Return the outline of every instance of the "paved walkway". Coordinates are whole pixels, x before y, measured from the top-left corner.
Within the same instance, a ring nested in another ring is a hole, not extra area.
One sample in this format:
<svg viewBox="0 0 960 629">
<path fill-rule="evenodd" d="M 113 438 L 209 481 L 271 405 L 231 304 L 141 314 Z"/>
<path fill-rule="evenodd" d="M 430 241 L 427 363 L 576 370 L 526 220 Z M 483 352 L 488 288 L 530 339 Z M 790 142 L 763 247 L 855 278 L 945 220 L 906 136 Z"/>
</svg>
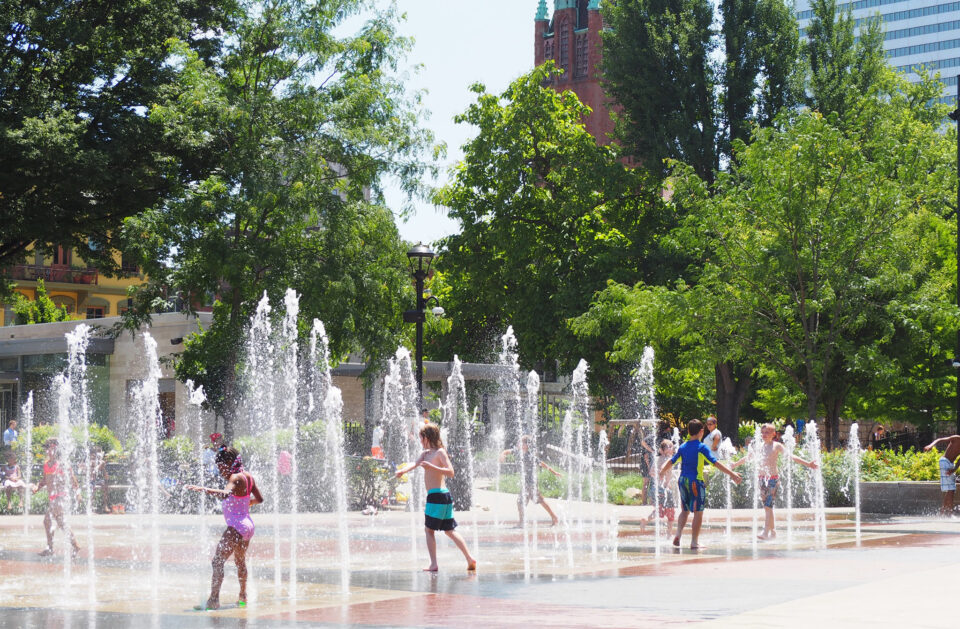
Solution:
<svg viewBox="0 0 960 629">
<path fill-rule="evenodd" d="M 333 514 L 306 514 L 296 518 L 255 514 L 258 529 L 250 549 L 250 606 L 211 612 L 191 611 L 205 596 L 210 574 L 208 556 L 223 526 L 219 516 L 161 516 L 155 523 L 133 516 L 94 516 L 91 529 L 81 516 L 70 519 L 85 550 L 75 562 L 37 557 L 44 540 L 39 516 L 0 518 L 0 627 L 288 627 L 333 626 L 390 627 L 638 627 L 681 624 L 730 627 L 945 627 L 956 624 L 943 611 L 952 601 L 960 560 L 960 521 L 929 518 L 901 518 L 864 522 L 859 545 L 849 510 L 830 510 L 826 544 L 814 535 L 812 513 L 794 512 L 792 535 L 788 535 L 783 511 L 777 543 L 752 543 L 753 512 L 737 511 L 727 538 L 725 511 L 709 512 L 703 541 L 711 547 L 707 551 L 673 550 L 665 540 L 656 546 L 651 529 L 638 526 L 650 507 L 610 508 L 621 524 L 615 538 L 601 521 L 593 529 L 593 510 L 584 505 L 557 505 L 575 527 L 550 527 L 543 511 L 533 511 L 541 519 L 527 530 L 515 529 L 516 505 L 513 496 L 480 491 L 475 512 L 458 514 L 462 533 L 481 559 L 478 573 L 468 573 L 458 552 L 447 540 L 440 540 L 440 574 L 421 573 L 426 558 L 419 515 L 393 512 L 370 516 L 348 514 L 350 570 L 341 570 L 338 522 Z M 235 570 L 228 568 L 222 600 L 235 600 L 237 589 Z"/>
</svg>

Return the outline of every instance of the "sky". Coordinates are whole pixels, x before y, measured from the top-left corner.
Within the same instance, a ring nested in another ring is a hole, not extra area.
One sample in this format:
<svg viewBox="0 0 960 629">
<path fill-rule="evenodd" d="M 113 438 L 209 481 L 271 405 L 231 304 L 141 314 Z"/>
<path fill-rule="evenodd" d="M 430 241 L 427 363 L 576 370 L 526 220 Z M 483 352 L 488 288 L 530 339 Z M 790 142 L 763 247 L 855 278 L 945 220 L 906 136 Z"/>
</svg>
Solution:
<svg viewBox="0 0 960 629">
<path fill-rule="evenodd" d="M 440 165 L 442 173 L 439 184 L 446 180 L 449 167 L 462 159 L 461 146 L 476 133 L 475 127 L 454 124 L 453 118 L 475 100 L 468 88 L 474 82 L 484 83 L 488 92 L 501 93 L 514 79 L 533 68 L 533 44 L 534 22 L 538 0 L 397 0 L 397 4 L 407 18 L 400 28 L 401 34 L 415 38 L 415 44 L 406 61 L 410 73 L 408 85 L 412 89 L 427 90 L 423 100 L 430 117 L 422 123 L 434 133 L 436 141 L 447 143 L 447 156 Z M 430 243 L 444 236 L 459 232 L 459 225 L 447 217 L 445 210 L 424 202 L 417 202 L 416 213 L 404 221 L 398 217 L 397 224 L 402 237 L 408 241 Z M 395 210 L 402 206 L 403 196 L 396 187 L 387 185 L 387 204 Z M 422 66 L 415 74 L 413 69 L 417 64 Z"/>
</svg>

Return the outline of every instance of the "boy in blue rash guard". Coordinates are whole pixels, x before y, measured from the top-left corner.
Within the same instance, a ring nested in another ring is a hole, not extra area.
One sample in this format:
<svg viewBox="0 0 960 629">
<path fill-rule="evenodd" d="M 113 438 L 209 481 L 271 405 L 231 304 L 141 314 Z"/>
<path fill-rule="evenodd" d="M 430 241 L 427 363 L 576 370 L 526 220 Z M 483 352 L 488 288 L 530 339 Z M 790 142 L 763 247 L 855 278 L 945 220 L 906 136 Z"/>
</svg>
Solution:
<svg viewBox="0 0 960 629">
<path fill-rule="evenodd" d="M 682 510 L 677 520 L 677 532 L 672 544 L 679 548 L 681 535 L 689 513 L 693 511 L 691 549 L 698 550 L 703 548 L 698 541 L 703 515 L 705 492 L 703 478 L 703 464 L 709 462 L 722 472 L 726 473 L 738 485 L 741 481 L 741 476 L 721 463 L 707 446 L 700 441 L 704 428 L 700 420 L 694 419 L 687 424 L 688 440 L 682 444 L 672 458 L 663 465 L 660 471 L 661 478 L 669 474 L 675 462 L 679 459 L 681 463 L 681 473 L 678 481 L 682 506 Z"/>
</svg>

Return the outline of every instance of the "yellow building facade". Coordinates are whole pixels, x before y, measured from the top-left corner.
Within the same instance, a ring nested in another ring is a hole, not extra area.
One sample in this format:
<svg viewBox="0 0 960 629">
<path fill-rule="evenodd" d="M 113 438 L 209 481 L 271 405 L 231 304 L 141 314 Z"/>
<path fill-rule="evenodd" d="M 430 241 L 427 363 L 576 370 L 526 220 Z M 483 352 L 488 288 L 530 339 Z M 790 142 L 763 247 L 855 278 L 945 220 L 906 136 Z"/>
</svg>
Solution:
<svg viewBox="0 0 960 629">
<path fill-rule="evenodd" d="M 29 254 L 28 263 L 13 266 L 7 269 L 6 278 L 14 282 L 16 291 L 32 300 L 36 298 L 37 279 L 43 279 L 49 297 L 58 305 L 65 306 L 73 319 L 92 319 L 120 315 L 126 310 L 128 301 L 127 292 L 129 287 L 142 284 L 147 280 L 135 265 L 123 263 L 119 258 L 123 272 L 121 276 L 112 278 L 102 274 L 95 268 L 86 264 L 73 250 L 59 247 L 54 253 L 45 256 L 37 250 Z M 0 315 L 0 325 L 9 326 L 15 323 L 13 311 L 10 304 L 5 304 Z"/>
</svg>

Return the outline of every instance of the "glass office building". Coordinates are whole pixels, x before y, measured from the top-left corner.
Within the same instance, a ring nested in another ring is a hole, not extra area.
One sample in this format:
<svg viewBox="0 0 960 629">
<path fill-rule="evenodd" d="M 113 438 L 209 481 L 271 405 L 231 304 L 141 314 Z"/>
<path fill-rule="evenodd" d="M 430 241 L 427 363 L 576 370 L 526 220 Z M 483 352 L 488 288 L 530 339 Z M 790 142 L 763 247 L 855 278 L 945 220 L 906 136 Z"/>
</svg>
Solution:
<svg viewBox="0 0 960 629">
<path fill-rule="evenodd" d="M 956 102 L 957 77 L 960 72 L 960 1 L 940 2 L 933 0 L 858 0 L 854 2 L 838 2 L 837 6 L 840 11 L 850 10 L 858 25 L 879 14 L 885 36 L 884 45 L 888 62 L 896 69 L 904 73 L 909 80 L 917 80 L 917 75 L 912 71 L 918 66 L 923 66 L 932 74 L 939 73 L 946 87 L 941 102 L 952 104 Z M 810 0 L 797 0 L 796 8 L 801 35 L 805 37 L 806 29 L 813 17 Z"/>
</svg>

